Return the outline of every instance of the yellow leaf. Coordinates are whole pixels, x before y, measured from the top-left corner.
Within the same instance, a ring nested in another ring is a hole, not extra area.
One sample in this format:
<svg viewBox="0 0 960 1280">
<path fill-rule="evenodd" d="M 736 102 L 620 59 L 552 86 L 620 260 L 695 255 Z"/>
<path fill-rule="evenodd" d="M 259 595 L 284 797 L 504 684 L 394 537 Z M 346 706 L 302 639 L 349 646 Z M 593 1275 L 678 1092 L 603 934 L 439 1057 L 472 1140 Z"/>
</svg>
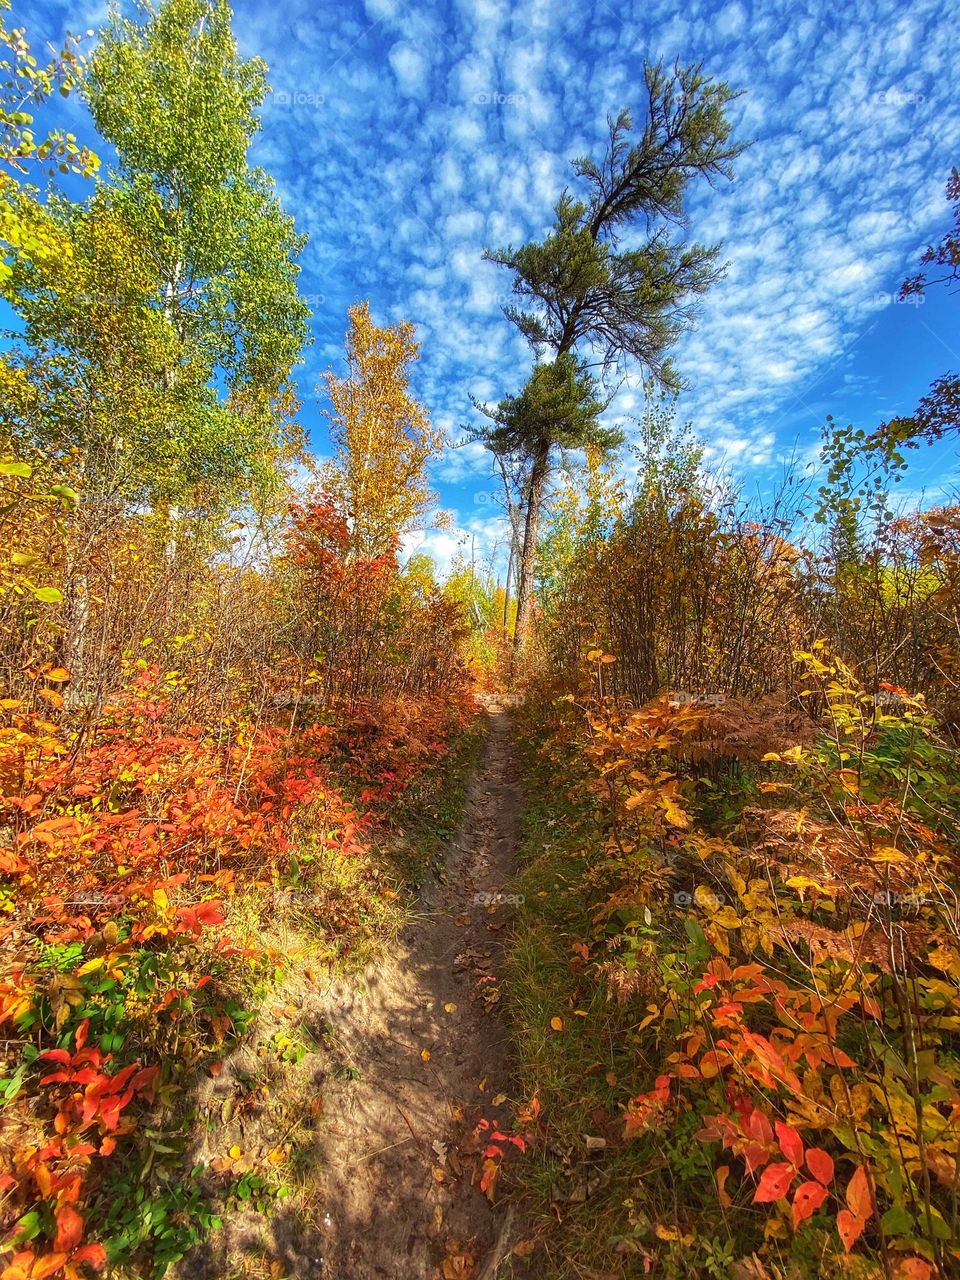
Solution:
<svg viewBox="0 0 960 1280">
<path fill-rule="evenodd" d="M 447 1002 L 444 1006 L 444 1010 L 447 1014 L 451 1014 L 456 1011 L 458 1007 L 456 1003 L 452 1002 Z"/>
<path fill-rule="evenodd" d="M 655 1233 L 659 1239 L 669 1242 L 679 1242 L 686 1246 L 692 1245 L 694 1239 L 693 1234 L 682 1234 L 678 1228 L 674 1227 L 668 1227 L 658 1222 L 655 1226 Z"/>
<path fill-rule="evenodd" d="M 425 1048 L 421 1050 L 420 1056 L 423 1062 L 429 1062 L 431 1058 L 431 1052 Z"/>
<path fill-rule="evenodd" d="M 870 861 L 875 863 L 900 864 L 909 861 L 908 857 L 901 851 L 892 846 L 887 846 L 878 850 L 870 856 Z"/>
<path fill-rule="evenodd" d="M 81 977 L 100 969 L 105 963 L 105 957 L 101 956 L 92 959 L 84 963 L 76 972 L 76 977 Z"/>
<path fill-rule="evenodd" d="M 152 895 L 154 904 L 162 911 L 166 911 L 169 906 L 169 900 L 165 891 L 161 888 L 155 888 Z"/>
<path fill-rule="evenodd" d="M 679 807 L 670 795 L 661 795 L 657 800 L 663 809 L 668 822 L 672 825 L 681 828 L 689 827 L 691 823 L 689 815 Z"/>
<path fill-rule="evenodd" d="M 553 1030 L 559 1032 L 564 1029 L 564 1024 L 562 1018 L 555 1016 L 551 1020 L 550 1025 Z"/>
<path fill-rule="evenodd" d="M 242 1154 L 241 1149 L 238 1144 L 234 1144 L 229 1150 L 230 1159 L 236 1160 L 240 1159 Z"/>
</svg>

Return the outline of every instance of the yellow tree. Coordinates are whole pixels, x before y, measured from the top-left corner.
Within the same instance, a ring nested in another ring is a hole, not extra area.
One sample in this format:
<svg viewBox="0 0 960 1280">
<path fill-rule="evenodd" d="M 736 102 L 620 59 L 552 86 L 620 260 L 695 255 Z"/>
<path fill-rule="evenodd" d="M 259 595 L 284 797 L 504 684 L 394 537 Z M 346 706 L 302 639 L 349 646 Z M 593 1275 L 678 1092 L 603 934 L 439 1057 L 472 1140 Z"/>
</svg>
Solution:
<svg viewBox="0 0 960 1280">
<path fill-rule="evenodd" d="M 346 349 L 347 375 L 343 379 L 330 372 L 324 378 L 333 407 L 329 415 L 336 456 L 325 470 L 324 481 L 332 497 L 350 515 L 352 555 L 366 559 L 390 551 L 397 539 L 418 525 L 434 500 L 426 480 L 427 462 L 441 450 L 444 435 L 431 427 L 427 411 L 409 392 L 408 369 L 420 354 L 412 323 L 381 327 L 372 321 L 368 302 L 350 307 Z"/>
</svg>

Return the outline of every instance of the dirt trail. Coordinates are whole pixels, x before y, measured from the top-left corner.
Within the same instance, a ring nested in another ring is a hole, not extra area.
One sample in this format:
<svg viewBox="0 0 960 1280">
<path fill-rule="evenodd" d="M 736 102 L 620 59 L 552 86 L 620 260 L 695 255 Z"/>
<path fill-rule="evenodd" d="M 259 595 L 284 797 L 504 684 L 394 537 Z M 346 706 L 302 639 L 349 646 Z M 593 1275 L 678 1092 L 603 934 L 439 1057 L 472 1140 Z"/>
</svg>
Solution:
<svg viewBox="0 0 960 1280">
<path fill-rule="evenodd" d="M 512 1237 L 509 1218 L 479 1191 L 481 1156 L 470 1136 L 480 1116 L 509 1126 L 511 1085 L 507 1030 L 499 1007 L 503 949 L 512 910 L 506 896 L 514 866 L 522 800 L 510 713 L 491 704 L 483 758 L 470 784 L 462 827 L 449 846 L 442 876 L 431 878 L 394 949 L 363 972 L 345 976 L 324 990 L 300 994 L 297 1023 L 311 1029 L 323 1048 L 284 1073 L 271 1091 L 297 1131 L 300 1195 L 268 1216 L 244 1212 L 228 1221 L 217 1251 L 201 1248 L 180 1272 L 189 1276 L 261 1273 L 249 1268 L 254 1259 L 278 1259 L 271 1274 L 297 1280 L 421 1280 L 453 1275 L 469 1280 L 491 1280 Z M 242 1058 L 212 1084 L 206 1114 L 214 1114 L 244 1068 Z M 234 1119 L 202 1140 L 208 1153 L 233 1140 Z M 238 1144 L 276 1141 L 260 1125 L 256 1139 L 248 1127 Z M 307 1114 L 315 1098 L 323 1099 L 319 1119 Z"/>
<path fill-rule="evenodd" d="M 492 711 L 483 760 L 470 786 L 463 824 L 447 855 L 445 880 L 426 891 L 396 951 L 357 980 L 343 980 L 330 994 L 327 1019 L 361 1078 L 325 1101 L 330 1123 L 322 1138 L 327 1229 L 325 1280 L 417 1279 L 438 1274 L 440 1259 L 473 1254 L 480 1274 L 499 1234 L 498 1217 L 476 1185 L 478 1162 L 457 1149 L 480 1115 L 508 1117 L 505 1103 L 494 1108 L 492 1099 L 511 1092 L 507 1031 L 497 1008 L 499 964 L 510 908 L 502 899 L 514 868 L 521 802 L 509 713 Z"/>
</svg>

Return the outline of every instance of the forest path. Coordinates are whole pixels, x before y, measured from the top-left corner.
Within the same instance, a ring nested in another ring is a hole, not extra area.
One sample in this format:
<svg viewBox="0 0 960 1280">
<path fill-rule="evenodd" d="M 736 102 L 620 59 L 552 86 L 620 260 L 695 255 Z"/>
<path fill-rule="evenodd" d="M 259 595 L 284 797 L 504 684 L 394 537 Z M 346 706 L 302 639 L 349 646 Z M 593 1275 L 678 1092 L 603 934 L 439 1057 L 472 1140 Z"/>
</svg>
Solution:
<svg viewBox="0 0 960 1280">
<path fill-rule="evenodd" d="M 480 1188 L 484 1144 L 474 1132 L 480 1119 L 511 1128 L 511 1054 L 500 1002 L 505 943 L 510 931 L 509 885 L 514 873 L 522 804 L 520 777 L 510 712 L 490 699 L 482 758 L 469 784 L 463 819 L 395 944 L 362 971 L 341 975 L 321 991 L 302 981 L 275 995 L 286 1007 L 272 1010 L 311 1038 L 317 1051 L 277 1068 L 255 1109 L 241 1118 L 232 1101 L 258 1067 L 257 1046 L 271 1031 L 269 1012 L 254 1040 L 225 1063 L 222 1076 L 209 1082 L 200 1114 L 209 1118 L 192 1156 L 202 1162 L 232 1143 L 261 1160 L 277 1147 L 296 1151 L 282 1167 L 292 1195 L 267 1207 L 251 1199 L 224 1216 L 223 1231 L 187 1256 L 178 1269 L 178 1277 L 255 1277 L 300 1280 L 492 1280 L 514 1240 L 510 1212 L 490 1202 Z"/>
<path fill-rule="evenodd" d="M 334 1036 L 360 1077 L 342 1086 L 336 1099 L 325 1089 L 325 1113 L 330 1119 L 319 1139 L 323 1149 L 318 1171 L 322 1187 L 325 1234 L 324 1280 L 416 1280 L 440 1275 L 493 1276 L 503 1221 L 479 1188 L 481 1158 L 470 1136 L 480 1116 L 508 1123 L 510 1084 L 508 1033 L 499 1008 L 502 955 L 511 906 L 503 900 L 514 871 L 522 802 L 510 712 L 490 710 L 483 758 L 471 782 L 460 830 L 448 847 L 443 875 L 425 891 L 395 950 L 360 976 L 339 981 L 328 995 L 327 1019 Z"/>
</svg>

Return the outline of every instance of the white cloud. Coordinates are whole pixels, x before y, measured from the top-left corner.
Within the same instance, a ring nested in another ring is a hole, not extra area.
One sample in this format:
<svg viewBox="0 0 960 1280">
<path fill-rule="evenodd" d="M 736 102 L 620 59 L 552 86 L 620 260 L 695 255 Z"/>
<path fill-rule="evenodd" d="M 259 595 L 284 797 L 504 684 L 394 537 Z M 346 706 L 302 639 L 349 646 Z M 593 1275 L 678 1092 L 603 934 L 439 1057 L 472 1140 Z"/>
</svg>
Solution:
<svg viewBox="0 0 960 1280">
<path fill-rule="evenodd" d="M 428 67 L 428 63 L 422 52 L 411 44 L 404 42 L 397 42 L 389 51 L 388 59 L 401 90 L 408 95 L 419 96 L 425 93 Z"/>
</svg>

